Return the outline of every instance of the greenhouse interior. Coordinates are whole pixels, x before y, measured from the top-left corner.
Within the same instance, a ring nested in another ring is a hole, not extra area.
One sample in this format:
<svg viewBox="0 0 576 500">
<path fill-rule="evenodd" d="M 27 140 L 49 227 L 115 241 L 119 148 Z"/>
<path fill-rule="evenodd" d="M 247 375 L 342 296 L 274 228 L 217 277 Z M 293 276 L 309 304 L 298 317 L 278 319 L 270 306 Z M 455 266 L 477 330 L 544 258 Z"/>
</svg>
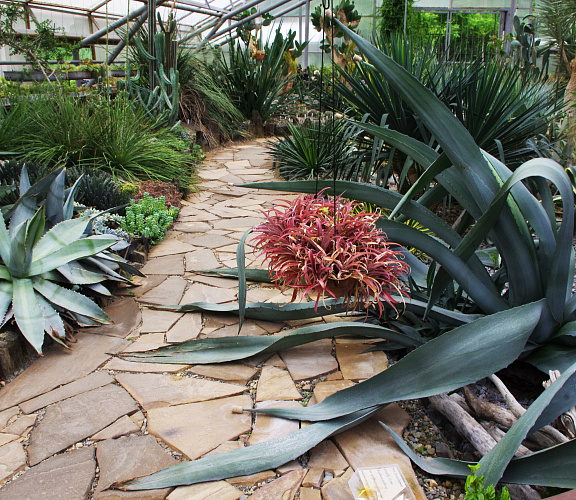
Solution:
<svg viewBox="0 0 576 500">
<path fill-rule="evenodd" d="M 576 258 L 575 254 L 576 0 L 0 0 L 0 500 L 40 499 L 295 500 L 499 500 L 576 500 Z"/>
</svg>

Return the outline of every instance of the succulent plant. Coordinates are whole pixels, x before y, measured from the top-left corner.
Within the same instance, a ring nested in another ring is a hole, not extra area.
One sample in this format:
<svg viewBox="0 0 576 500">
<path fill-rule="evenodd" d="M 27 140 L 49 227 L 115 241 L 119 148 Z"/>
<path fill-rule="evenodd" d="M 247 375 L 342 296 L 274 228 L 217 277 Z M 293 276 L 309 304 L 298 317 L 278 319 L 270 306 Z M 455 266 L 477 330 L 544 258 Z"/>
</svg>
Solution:
<svg viewBox="0 0 576 500">
<path fill-rule="evenodd" d="M 165 196 L 154 198 L 148 193 L 145 193 L 143 198 L 137 202 L 134 200 L 130 200 L 130 206 L 126 208 L 126 215 L 122 220 L 122 229 L 131 235 L 147 238 L 153 245 L 162 240 L 166 231 L 171 225 L 178 215 L 179 209 L 175 207 L 166 208 Z"/>
<path fill-rule="evenodd" d="M 19 186 L 21 172 L 24 166 L 26 166 L 30 182 L 35 182 L 46 174 L 46 168 L 41 164 L 34 162 L 19 160 L 0 160 L 0 185 L 5 186 L 13 185 L 17 187 Z M 14 203 L 18 198 L 18 191 L 16 190 L 12 193 L 6 195 L 3 199 L 3 203 Z"/>
<path fill-rule="evenodd" d="M 118 207 L 127 204 L 130 199 L 130 194 L 122 190 L 110 175 L 100 170 L 88 167 L 73 167 L 66 170 L 66 184 L 69 186 L 79 179 L 77 190 L 76 201 L 90 207 L 93 207 L 99 210 L 106 210 L 113 207 Z"/>
</svg>

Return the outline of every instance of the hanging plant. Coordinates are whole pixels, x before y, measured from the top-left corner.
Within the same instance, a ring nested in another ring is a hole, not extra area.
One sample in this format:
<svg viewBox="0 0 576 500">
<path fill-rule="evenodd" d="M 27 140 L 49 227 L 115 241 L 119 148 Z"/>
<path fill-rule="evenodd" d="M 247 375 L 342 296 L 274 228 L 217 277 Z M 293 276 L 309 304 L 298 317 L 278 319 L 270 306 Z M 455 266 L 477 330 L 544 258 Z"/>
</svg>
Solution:
<svg viewBox="0 0 576 500">
<path fill-rule="evenodd" d="M 379 214 L 358 211 L 358 203 L 351 201 L 345 202 L 338 196 L 333 201 L 323 196 L 323 190 L 317 195 L 300 196 L 293 201 L 283 200 L 264 214 L 266 220 L 255 229 L 255 250 L 260 252 L 268 262 L 270 275 L 274 277 L 279 289 L 293 289 L 291 302 L 297 299 L 298 293 L 316 295 L 316 309 L 322 297 L 342 298 L 350 311 L 360 307 L 377 306 L 381 317 L 384 301 L 396 310 L 397 298 L 406 295 L 402 288 L 401 279 L 409 273 L 409 267 L 401 258 L 402 252 L 391 249 L 385 235 L 374 227 Z"/>
</svg>

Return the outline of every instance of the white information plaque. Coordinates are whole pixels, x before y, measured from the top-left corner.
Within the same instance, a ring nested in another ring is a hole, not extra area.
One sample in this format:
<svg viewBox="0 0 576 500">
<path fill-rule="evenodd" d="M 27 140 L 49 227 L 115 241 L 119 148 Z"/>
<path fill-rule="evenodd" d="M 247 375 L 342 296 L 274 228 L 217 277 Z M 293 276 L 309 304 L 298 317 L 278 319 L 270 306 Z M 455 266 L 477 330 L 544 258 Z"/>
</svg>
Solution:
<svg viewBox="0 0 576 500">
<path fill-rule="evenodd" d="M 354 496 L 355 500 L 406 500 L 412 497 L 409 487 L 399 466 L 395 465 L 366 468 L 358 468 L 349 481 L 349 486 Z"/>
</svg>

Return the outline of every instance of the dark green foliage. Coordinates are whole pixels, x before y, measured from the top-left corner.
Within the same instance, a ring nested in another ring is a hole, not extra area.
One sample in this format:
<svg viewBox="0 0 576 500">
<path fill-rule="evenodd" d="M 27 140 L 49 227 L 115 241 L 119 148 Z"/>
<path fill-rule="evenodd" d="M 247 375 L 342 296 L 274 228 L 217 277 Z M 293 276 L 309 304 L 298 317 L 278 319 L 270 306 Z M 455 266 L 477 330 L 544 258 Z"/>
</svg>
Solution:
<svg viewBox="0 0 576 500">
<path fill-rule="evenodd" d="M 66 170 L 66 186 L 72 186 L 76 180 L 82 176 L 77 187 L 76 201 L 86 206 L 95 208 L 99 210 L 105 210 L 127 204 L 130 200 L 130 194 L 122 190 L 109 174 L 103 171 L 87 167 L 72 167 Z"/>
<path fill-rule="evenodd" d="M 177 207 L 166 207 L 164 195 L 158 198 L 152 198 L 151 194 L 145 193 L 144 198 L 139 201 L 131 200 L 130 206 L 126 208 L 126 216 L 122 218 L 122 229 L 128 233 L 135 236 L 147 238 L 152 244 L 156 244 L 163 239 L 165 233 L 177 217 L 179 210 Z"/>
<path fill-rule="evenodd" d="M 378 12 L 380 18 L 378 25 L 381 35 L 388 36 L 404 30 L 405 4 L 405 0 L 383 0 Z M 407 24 L 413 20 L 413 0 L 408 0 Z"/>
<path fill-rule="evenodd" d="M 41 164 L 34 162 L 26 162 L 22 160 L 9 160 L 1 161 L 0 159 L 0 185 L 5 186 L 14 185 L 17 189 L 3 198 L 3 203 L 14 203 L 18 198 L 18 192 L 22 168 L 26 166 L 31 184 L 33 184 L 46 175 L 47 169 Z"/>
</svg>

